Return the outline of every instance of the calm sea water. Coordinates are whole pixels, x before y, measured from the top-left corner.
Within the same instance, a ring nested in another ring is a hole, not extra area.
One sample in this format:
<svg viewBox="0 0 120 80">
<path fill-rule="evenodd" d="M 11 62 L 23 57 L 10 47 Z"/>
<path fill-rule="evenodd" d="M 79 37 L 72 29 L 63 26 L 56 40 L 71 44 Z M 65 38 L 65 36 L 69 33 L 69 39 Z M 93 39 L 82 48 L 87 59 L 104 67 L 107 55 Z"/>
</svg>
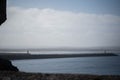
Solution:
<svg viewBox="0 0 120 80">
<path fill-rule="evenodd" d="M 18 67 L 20 71 L 27 72 L 34 72 L 39 73 L 37 72 L 48 73 L 70 73 L 75 74 L 73 73 L 78 74 L 92 74 L 109 75 L 120 75 L 120 56 L 112 56 L 110 57 L 87 57 L 71 58 L 65 58 L 49 59 L 41 59 L 25 60 L 18 60 L 12 61 L 13 64 Z"/>
</svg>

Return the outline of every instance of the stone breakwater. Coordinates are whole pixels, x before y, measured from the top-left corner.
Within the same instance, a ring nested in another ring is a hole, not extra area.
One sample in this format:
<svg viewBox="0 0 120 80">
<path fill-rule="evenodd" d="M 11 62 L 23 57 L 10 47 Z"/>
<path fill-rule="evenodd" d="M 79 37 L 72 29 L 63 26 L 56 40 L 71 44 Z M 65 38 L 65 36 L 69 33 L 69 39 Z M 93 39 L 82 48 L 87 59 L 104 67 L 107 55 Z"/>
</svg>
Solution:
<svg viewBox="0 0 120 80">
<path fill-rule="evenodd" d="M 0 80 L 120 80 L 120 75 L 91 75 L 77 74 L 52 74 L 38 73 L 30 73 L 20 72 L 6 71 L 0 71 Z"/>
<path fill-rule="evenodd" d="M 16 53 L 11 54 L 13 53 L 0 53 L 0 57 L 5 59 L 12 60 L 17 60 L 30 59 L 44 59 L 57 58 L 66 58 L 79 57 L 97 57 L 110 56 L 119 56 L 117 54 L 111 53 L 93 53 L 89 54 L 91 53 L 77 54 L 72 53 L 74 54 L 35 54 L 37 55 L 32 54 L 28 54 Z"/>
</svg>

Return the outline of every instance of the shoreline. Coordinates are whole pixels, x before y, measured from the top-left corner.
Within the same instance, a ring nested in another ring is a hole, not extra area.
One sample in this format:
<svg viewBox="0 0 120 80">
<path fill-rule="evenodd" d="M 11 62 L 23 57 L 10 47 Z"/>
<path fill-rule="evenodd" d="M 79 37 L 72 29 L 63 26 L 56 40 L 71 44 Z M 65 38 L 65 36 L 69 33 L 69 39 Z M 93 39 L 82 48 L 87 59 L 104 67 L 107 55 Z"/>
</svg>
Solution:
<svg viewBox="0 0 120 80">
<path fill-rule="evenodd" d="M 81 74 L 81 73 L 79 74 L 75 73 L 77 74 L 72 73 L 68 74 L 70 73 L 43 73 L 39 72 L 41 73 L 24 72 L 18 71 L 19 72 L 11 71 L 0 71 L 0 80 L 120 80 L 120 75 L 107 75 L 91 74 Z M 95 57 L 110 56 L 118 56 L 118 55 L 111 53 L 106 53 L 108 54 L 103 53 L 101 54 L 91 54 L 93 55 L 89 54 L 85 55 L 87 54 L 82 55 L 84 54 L 80 55 L 82 54 L 78 55 L 77 53 L 77 55 L 73 54 L 69 55 L 71 54 L 67 55 L 69 54 L 65 55 L 66 54 L 58 55 L 59 54 L 55 55 L 57 54 L 51 55 L 40 55 L 38 56 L 38 55 L 34 55 L 35 58 L 35 56 L 41 57 L 43 57 L 39 59 L 54 58 L 62 58 L 77 57 Z M 25 55 L 21 54 L 15 55 L 16 54 L 12 55 L 8 54 L 10 55 L 2 55 L 5 57 L 10 57 L 11 55 L 12 60 L 14 57 L 14 59 L 16 58 L 17 60 L 24 59 L 22 58 L 26 59 L 25 56 Z M 32 57 L 33 59 L 33 55 L 28 54 L 26 54 L 26 57 L 31 56 L 31 59 Z M 30 58 L 26 58 L 29 59 L 30 59 Z M 59 57 L 56 57 L 57 56 Z"/>
<path fill-rule="evenodd" d="M 120 80 L 120 75 L 99 75 L 85 74 L 62 74 L 48 73 L 32 73 L 20 72 L 6 71 L 0 71 L 0 80 Z"/>
<path fill-rule="evenodd" d="M 111 53 L 97 53 L 99 54 L 95 53 L 93 53 L 87 54 L 89 53 L 81 54 L 35 54 L 37 55 L 33 54 L 28 54 L 14 53 L 0 53 L 0 57 L 4 59 L 13 60 L 19 60 L 32 59 L 44 59 L 57 58 L 67 58 L 80 57 L 97 57 L 110 56 L 119 56 L 117 54 Z"/>
</svg>

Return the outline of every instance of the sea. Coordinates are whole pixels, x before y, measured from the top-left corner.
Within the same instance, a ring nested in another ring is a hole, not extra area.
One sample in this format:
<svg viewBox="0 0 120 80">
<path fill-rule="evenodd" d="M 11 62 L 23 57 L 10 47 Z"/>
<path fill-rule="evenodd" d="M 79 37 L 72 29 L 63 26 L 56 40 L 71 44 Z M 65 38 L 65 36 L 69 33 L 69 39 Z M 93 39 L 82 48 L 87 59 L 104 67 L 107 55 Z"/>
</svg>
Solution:
<svg viewBox="0 0 120 80">
<path fill-rule="evenodd" d="M 37 73 L 59 73 L 76 74 L 91 74 L 95 75 L 93 74 L 102 75 L 120 75 L 120 54 L 119 53 L 115 53 L 119 55 L 119 56 L 108 56 L 98 57 L 100 56 L 96 57 L 85 57 L 69 58 L 62 58 L 46 59 L 38 59 L 22 60 L 12 60 L 13 65 L 17 66 L 18 67 L 20 71 L 24 72 Z M 65 53 L 69 54 L 69 52 L 63 52 L 65 51 L 60 52 L 58 51 L 55 53 L 54 51 L 54 54 L 59 53 L 60 55 L 60 53 L 65 54 Z M 48 53 L 49 55 L 51 53 L 52 54 L 52 53 L 51 51 L 50 53 Z M 74 53 L 73 51 L 72 54 Z M 79 53 L 78 51 L 77 54 Z M 46 55 L 47 53 L 46 51 Z"/>
</svg>

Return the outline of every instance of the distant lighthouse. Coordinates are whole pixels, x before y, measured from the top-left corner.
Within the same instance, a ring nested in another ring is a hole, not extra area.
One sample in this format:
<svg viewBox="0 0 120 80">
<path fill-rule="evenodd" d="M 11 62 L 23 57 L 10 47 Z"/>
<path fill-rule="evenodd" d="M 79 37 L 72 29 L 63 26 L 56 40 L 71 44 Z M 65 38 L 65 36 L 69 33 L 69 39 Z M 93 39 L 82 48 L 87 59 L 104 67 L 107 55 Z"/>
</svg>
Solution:
<svg viewBox="0 0 120 80">
<path fill-rule="evenodd" d="M 105 55 L 107 52 L 105 49 L 104 51 Z"/>
<path fill-rule="evenodd" d="M 30 54 L 29 51 L 30 50 L 27 50 L 27 54 Z"/>
</svg>

